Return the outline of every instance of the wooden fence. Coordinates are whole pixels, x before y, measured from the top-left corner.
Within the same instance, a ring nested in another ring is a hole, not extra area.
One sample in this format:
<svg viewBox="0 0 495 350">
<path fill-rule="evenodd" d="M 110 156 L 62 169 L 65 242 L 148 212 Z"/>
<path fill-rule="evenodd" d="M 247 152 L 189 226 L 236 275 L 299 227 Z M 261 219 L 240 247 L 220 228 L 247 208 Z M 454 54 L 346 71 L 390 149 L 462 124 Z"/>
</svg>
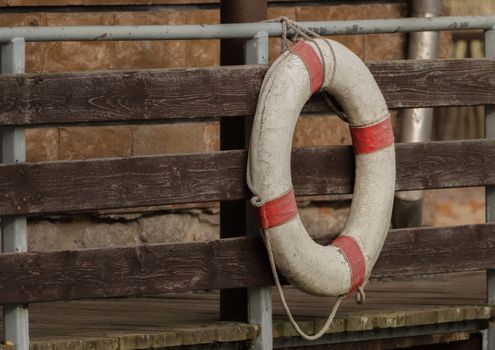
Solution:
<svg viewBox="0 0 495 350">
<path fill-rule="evenodd" d="M 32 127 L 54 125 L 171 122 L 178 120 L 200 121 L 218 117 L 253 116 L 262 80 L 267 68 L 264 64 L 248 66 L 118 72 L 4 75 L 0 77 L 0 126 Z M 69 251 L 0 253 L 0 304 L 19 304 L 88 298 L 127 297 L 173 292 L 273 285 L 264 248 L 259 237 L 239 237 L 206 242 L 146 245 L 129 248 L 116 248 Z M 111 208 L 125 208 L 169 204 L 248 199 L 249 194 L 245 184 L 246 150 L 234 150 L 200 154 L 172 155 L 0 165 L 0 216 L 22 216 L 80 212 Z M 495 105 L 495 59 L 463 59 L 454 60 L 369 62 L 369 66 L 385 96 L 389 108 L 488 105 Z M 495 223 L 466 226 L 391 230 L 372 278 L 491 269 L 495 267 Z M 495 185 L 495 140 L 479 140 L 397 144 L 397 190 L 431 189 Z M 352 149 L 346 146 L 298 149 L 293 151 L 292 172 L 297 196 L 352 193 L 354 168 Z M 327 112 L 327 106 L 317 96 L 306 105 L 305 112 Z M 329 235 L 319 241 L 327 245 L 333 238 Z"/>
</svg>

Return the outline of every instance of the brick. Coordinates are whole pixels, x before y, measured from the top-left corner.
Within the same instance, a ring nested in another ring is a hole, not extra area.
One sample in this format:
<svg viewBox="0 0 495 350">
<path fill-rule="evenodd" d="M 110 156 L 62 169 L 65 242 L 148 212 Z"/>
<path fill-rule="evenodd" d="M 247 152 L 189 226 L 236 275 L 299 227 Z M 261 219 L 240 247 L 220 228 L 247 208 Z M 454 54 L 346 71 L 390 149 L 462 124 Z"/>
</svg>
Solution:
<svg viewBox="0 0 495 350">
<path fill-rule="evenodd" d="M 8 5 L 11 6 L 53 6 L 74 5 L 81 5 L 81 0 L 26 0 L 7 0 Z"/>
<path fill-rule="evenodd" d="M 399 33 L 395 34 L 375 34 L 367 35 L 365 41 L 365 54 L 364 59 L 368 61 L 385 60 L 403 59 L 407 57 L 407 39 L 404 33 Z"/>
<path fill-rule="evenodd" d="M 50 42 L 48 43 L 39 43 L 43 47 L 44 55 L 44 60 L 43 71 L 48 72 L 85 71 L 113 69 L 114 42 Z M 114 25 L 114 17 L 113 13 L 95 13 L 46 13 L 47 25 L 53 26 L 96 25 Z"/>
<path fill-rule="evenodd" d="M 297 21 L 314 21 L 333 20 L 356 19 L 362 19 L 364 15 L 363 9 L 368 5 L 344 5 L 346 4 L 338 5 L 326 5 L 320 4 L 322 5 L 297 7 L 296 10 L 296 17 Z"/>
<path fill-rule="evenodd" d="M 11 13 L 11 14 L 0 16 L 0 27 L 19 26 L 41 26 L 46 25 L 46 18 L 45 14 L 39 13 Z M 27 43 L 26 48 L 26 72 L 41 72 L 43 68 L 43 45 L 39 43 Z"/>
<path fill-rule="evenodd" d="M 0 27 L 15 26 L 41 26 L 46 24 L 46 18 L 45 14 L 41 13 L 9 13 L 8 15 L 4 15 L 0 16 Z"/>
<path fill-rule="evenodd" d="M 130 156 L 132 153 L 132 139 L 133 127 L 125 126 L 107 126 L 103 127 L 80 127 L 60 128 L 59 158 L 66 160 L 89 159 L 93 158 L 114 157 L 119 157 Z"/>
<path fill-rule="evenodd" d="M 45 56 L 43 72 L 59 72 L 109 70 L 113 68 L 112 55 L 112 47 L 113 43 L 109 42 L 57 42 L 43 43 Z"/>
<path fill-rule="evenodd" d="M 59 160 L 59 137 L 57 128 L 40 128 L 38 129 L 26 129 L 26 160 L 30 162 L 51 161 Z"/>
<path fill-rule="evenodd" d="M 205 148 L 210 151 L 216 151 L 220 150 L 220 140 L 219 136 L 220 134 L 220 130 L 219 123 L 217 122 L 212 122 L 210 123 L 206 123 L 204 124 L 203 135 L 205 144 Z"/>
<path fill-rule="evenodd" d="M 453 57 L 453 45 L 454 45 L 451 32 L 440 32 L 439 36 L 439 40 L 438 55 L 437 53 L 438 58 L 449 58 Z"/>
<path fill-rule="evenodd" d="M 296 19 L 296 6 L 278 6 L 274 7 L 268 7 L 267 18 L 271 20 L 275 19 L 282 16 L 288 17 L 290 19 Z"/>
<path fill-rule="evenodd" d="M 167 68 L 217 65 L 219 61 L 219 42 L 215 40 L 196 41 L 177 40 L 173 41 L 149 41 L 115 42 L 114 66 L 118 69 L 141 68 Z M 163 25 L 200 23 L 209 24 L 219 23 L 218 10 L 163 10 L 161 11 L 136 13 L 132 12 L 116 13 L 115 20 L 117 25 Z"/>
<path fill-rule="evenodd" d="M 210 3 L 218 3 L 218 0 L 0 0 L 0 6 L 53 6 L 57 5 L 61 6 L 66 5 L 141 5 L 164 4 L 187 4 Z"/>
<path fill-rule="evenodd" d="M 327 5 L 323 6 L 316 6 L 300 7 L 296 8 L 296 15 L 297 21 L 323 21 L 334 20 L 357 19 L 363 18 L 364 14 L 362 5 L 336 5 L 330 6 Z M 364 35 L 353 35 L 351 36 L 327 36 L 331 39 L 339 42 L 347 47 L 363 59 L 364 55 Z"/>
<path fill-rule="evenodd" d="M 188 40 L 184 42 L 185 50 L 185 54 L 184 67 L 190 67 L 216 66 L 220 64 L 220 40 Z M 181 24 L 196 24 L 200 23 L 205 24 L 216 24 L 220 23 L 220 14 L 218 10 L 196 10 L 194 15 L 190 12 L 183 16 L 185 21 Z"/>
<path fill-rule="evenodd" d="M 423 226 L 448 226 L 485 223 L 485 192 L 483 187 L 476 187 L 474 188 L 465 188 L 451 189 L 433 190 L 425 191 L 423 210 Z"/>
<path fill-rule="evenodd" d="M 408 17 L 408 6 L 404 3 L 389 3 L 387 4 L 373 4 L 361 5 L 361 19 L 384 19 L 393 18 Z"/>
<path fill-rule="evenodd" d="M 43 66 L 44 58 L 42 45 L 39 43 L 34 43 L 30 42 L 26 44 L 26 53 L 25 71 L 28 73 L 38 73 L 43 72 Z"/>
<path fill-rule="evenodd" d="M 183 62 L 183 67 L 205 67 L 216 66 L 220 65 L 220 40 L 190 40 L 185 42 L 185 46 L 184 53 L 186 58 Z"/>
<path fill-rule="evenodd" d="M 450 15 L 453 16 L 462 16 L 473 15 L 471 16 L 494 14 L 495 12 L 495 4 L 493 1 L 479 0 L 473 0 L 469 1 L 461 0 L 445 0 L 445 6 L 449 7 L 451 12 Z"/>
<path fill-rule="evenodd" d="M 317 147 L 335 145 L 351 144 L 350 134 L 347 123 L 343 122 L 337 116 L 307 116 L 299 119 L 294 136 L 293 143 L 293 147 Z"/>
<path fill-rule="evenodd" d="M 134 155 L 151 155 L 160 154 L 185 153 L 211 151 L 218 150 L 218 124 L 198 123 L 179 123 L 177 124 L 155 125 L 146 125 L 138 126 L 134 133 Z"/>
<path fill-rule="evenodd" d="M 454 44 L 452 36 L 452 32 L 441 31 L 443 32 L 439 32 L 439 45 L 438 50 L 437 57 L 443 59 L 448 58 L 452 58 L 454 54 Z M 451 1 L 443 1 L 442 16 L 452 16 L 451 5 Z"/>
<path fill-rule="evenodd" d="M 403 33 L 399 33 L 395 34 L 374 34 L 366 35 L 365 40 L 365 49 L 364 60 L 388 60 L 405 58 L 407 54 L 407 36 Z M 362 11 L 366 19 L 381 19 L 407 17 L 407 7 L 403 4 L 382 4 L 378 5 L 363 5 Z"/>
</svg>

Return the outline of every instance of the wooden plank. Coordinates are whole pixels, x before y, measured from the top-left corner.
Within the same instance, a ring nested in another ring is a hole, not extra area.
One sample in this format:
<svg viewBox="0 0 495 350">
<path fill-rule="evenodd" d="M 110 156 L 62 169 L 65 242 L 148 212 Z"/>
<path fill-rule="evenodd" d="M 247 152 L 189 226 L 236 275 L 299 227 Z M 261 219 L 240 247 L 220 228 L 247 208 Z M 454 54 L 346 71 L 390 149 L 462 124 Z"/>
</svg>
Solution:
<svg viewBox="0 0 495 350">
<path fill-rule="evenodd" d="M 411 327 L 474 320 L 488 320 L 491 316 L 492 308 L 488 306 L 483 306 L 478 306 L 457 307 L 449 306 L 441 306 L 419 307 L 415 309 L 399 310 L 368 311 L 364 310 L 348 314 L 344 312 L 345 318 L 339 317 L 335 319 L 327 333 L 354 332 L 359 332 L 390 328 Z M 275 337 L 298 337 L 298 333 L 294 329 L 289 321 L 284 316 L 278 316 L 279 319 L 274 322 Z M 314 329 L 318 329 L 318 323 L 321 328 L 322 316 L 316 319 L 310 318 L 302 321 L 301 328 L 306 332 L 314 332 Z"/>
<path fill-rule="evenodd" d="M 248 66 L 132 71 L 49 74 L 29 74 L 22 77 L 0 77 L 0 125 L 45 125 L 83 123 L 147 122 L 179 118 L 223 117 L 253 115 L 262 79 L 268 67 L 262 66 Z M 380 87 L 390 108 L 450 106 L 495 104 L 495 96 L 489 92 L 494 89 L 495 73 L 495 61 L 488 59 L 473 60 L 393 61 L 367 63 Z M 305 112 L 328 112 L 329 108 L 320 98 L 314 98 L 306 107 Z"/>
<path fill-rule="evenodd" d="M 190 118 L 252 114 L 256 103 L 261 81 L 266 71 L 266 66 L 235 67 L 225 67 L 190 69 L 174 69 L 120 72 L 75 73 L 25 75 L 22 79 L 14 76 L 0 79 L 0 125 L 21 124 L 62 124 L 79 122 L 156 120 L 174 118 Z"/>
<path fill-rule="evenodd" d="M 278 350 L 357 350 L 372 350 L 395 349 L 427 349 L 440 350 L 444 349 L 461 350 L 465 350 L 482 349 L 482 336 L 478 333 L 480 329 L 470 329 L 469 331 L 463 332 L 448 333 L 414 336 L 367 340 L 361 341 L 354 341 L 342 343 L 322 344 L 314 345 L 310 344 L 301 346 L 282 347 Z"/>
<path fill-rule="evenodd" d="M 259 237 L 240 237 L 214 241 L 187 243 L 147 245 L 135 247 L 70 251 L 13 253 L 0 255 L 0 304 L 27 303 L 46 301 L 145 295 L 198 290 L 260 286 L 273 284 L 264 247 Z M 495 223 L 442 228 L 399 229 L 391 231 L 372 274 L 373 278 L 481 270 L 495 267 L 495 256 L 492 248 L 495 244 Z M 331 242 L 333 235 L 319 239 L 319 243 Z"/>
<path fill-rule="evenodd" d="M 225 200 L 247 199 L 248 193 L 245 183 L 246 151 L 241 150 L 210 153 L 124 158 L 20 164 L 0 166 L 0 215 L 37 214 L 84 211 L 110 208 L 121 208 Z M 495 140 L 474 140 L 407 144 L 397 144 L 397 190 L 427 189 L 476 186 L 495 184 Z M 352 193 L 354 168 L 351 148 L 347 146 L 296 149 L 293 153 L 292 174 L 297 196 Z"/>
</svg>

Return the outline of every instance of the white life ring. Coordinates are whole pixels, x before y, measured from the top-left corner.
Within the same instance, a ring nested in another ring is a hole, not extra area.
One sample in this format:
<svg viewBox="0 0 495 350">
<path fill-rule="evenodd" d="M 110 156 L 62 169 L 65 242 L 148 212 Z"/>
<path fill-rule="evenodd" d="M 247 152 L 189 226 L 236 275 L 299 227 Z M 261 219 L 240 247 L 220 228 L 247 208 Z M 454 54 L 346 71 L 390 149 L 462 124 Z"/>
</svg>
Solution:
<svg viewBox="0 0 495 350">
<path fill-rule="evenodd" d="M 383 96 L 367 67 L 353 52 L 337 42 L 324 39 L 317 39 L 310 41 L 299 41 L 275 61 L 266 74 L 262 85 L 252 130 L 247 172 L 248 184 L 254 195 L 253 199 L 259 211 L 261 227 L 270 241 L 276 266 L 291 283 L 300 289 L 314 295 L 327 296 L 342 296 L 353 292 L 367 280 L 383 246 L 390 224 L 395 184 L 395 156 L 394 141 L 389 112 Z M 352 136 L 355 156 L 355 182 L 350 214 L 342 233 L 328 246 L 319 245 L 310 238 L 298 215 L 291 178 L 291 152 L 293 135 L 297 120 L 303 107 L 313 93 L 325 90 L 338 100 L 347 116 Z"/>
</svg>

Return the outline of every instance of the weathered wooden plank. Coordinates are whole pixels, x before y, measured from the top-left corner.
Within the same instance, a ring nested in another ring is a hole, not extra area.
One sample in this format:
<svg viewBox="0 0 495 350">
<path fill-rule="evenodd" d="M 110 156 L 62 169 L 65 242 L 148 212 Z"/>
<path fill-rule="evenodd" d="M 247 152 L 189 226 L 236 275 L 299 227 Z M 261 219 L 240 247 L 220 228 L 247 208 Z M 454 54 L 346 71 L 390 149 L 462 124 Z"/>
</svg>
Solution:
<svg viewBox="0 0 495 350">
<path fill-rule="evenodd" d="M 109 208 L 139 207 L 168 204 L 241 199 L 249 198 L 245 182 L 246 152 L 241 150 L 212 153 L 106 159 L 86 161 L 31 163 L 0 166 L 0 215 L 35 214 L 85 211 Z M 476 140 L 409 144 L 397 144 L 397 190 L 427 189 L 475 186 L 495 184 L 495 140 Z M 354 167 L 351 148 L 347 146 L 296 149 L 293 153 L 292 175 L 297 195 L 343 194 L 352 192 Z"/>
<path fill-rule="evenodd" d="M 9 76 L 0 78 L 0 125 L 49 125 L 53 124 L 135 122 L 165 120 L 173 118 L 192 118 L 238 116 L 250 115 L 254 113 L 261 82 L 267 66 L 238 66 L 186 69 L 50 74 L 30 74 L 23 76 Z M 382 91 L 390 108 L 449 106 L 495 104 L 495 96 L 489 92 L 494 89 L 495 73 L 495 61 L 487 59 L 473 60 L 398 61 L 372 62 L 368 64 Z M 306 107 L 306 112 L 328 112 L 329 108 L 320 98 L 314 98 Z"/>
<path fill-rule="evenodd" d="M 352 341 L 327 344 L 306 344 L 299 346 L 293 346 L 277 347 L 280 350 L 327 350 L 330 348 L 333 350 L 353 350 L 357 349 L 362 350 L 404 349 L 412 348 L 419 349 L 443 349 L 447 348 L 456 349 L 478 349 L 482 348 L 482 337 L 479 331 L 485 328 L 483 322 L 473 323 L 471 327 L 464 332 L 448 333 L 410 336 L 406 337 L 394 337 L 356 341 Z M 198 349 L 210 349 L 205 346 Z M 292 343 L 301 342 L 297 340 Z M 190 350 L 188 349 L 179 349 L 182 350 Z"/>
<path fill-rule="evenodd" d="M 147 245 L 129 248 L 93 249 L 73 251 L 35 252 L 0 255 L 0 304 L 18 304 L 45 301 L 144 295 L 198 290 L 246 287 L 268 285 L 273 283 L 264 247 L 259 237 L 241 237 L 215 241 L 188 243 Z M 495 223 L 452 227 L 391 230 L 373 273 L 373 278 L 480 270 L 494 267 Z M 318 241 L 322 243 L 329 242 L 333 237 L 328 236 Z"/>
<path fill-rule="evenodd" d="M 187 243 L 147 245 L 135 247 L 46 252 L 34 252 L 0 255 L 0 303 L 28 303 L 45 301 L 126 296 L 138 296 L 171 292 L 270 285 L 272 279 L 264 247 L 259 237 L 241 237 L 214 241 Z M 466 226 L 391 230 L 373 274 L 373 278 L 479 270 L 493 268 L 495 264 L 493 249 L 495 245 L 495 223 Z M 328 236 L 319 240 L 320 244 L 328 242 L 334 237 Z"/>
<path fill-rule="evenodd" d="M 252 111 L 256 103 L 261 81 L 266 71 L 266 66 L 234 66 L 220 68 L 180 69 L 116 72 L 44 74 L 5 77 L 0 80 L 0 119 L 2 124 L 61 124 L 79 122 L 156 120 L 174 118 L 191 118 L 221 116 L 242 115 L 247 111 Z"/>
<path fill-rule="evenodd" d="M 77 347 L 98 350 L 112 350 L 135 349 L 139 344 L 150 349 L 161 348 L 155 344 L 179 342 L 183 334 L 188 336 L 187 332 L 151 332 L 143 334 L 119 335 L 112 337 L 96 337 L 90 338 L 73 336 L 67 339 L 48 338 L 44 340 L 30 341 L 31 350 L 46 349 L 71 349 Z M 422 346 L 440 344 L 461 344 L 471 347 L 465 349 L 481 349 L 481 337 L 478 333 L 479 329 L 469 329 L 469 331 L 426 335 L 363 341 L 359 342 L 353 341 L 345 343 L 318 345 L 306 345 L 302 347 L 284 347 L 278 349 L 289 350 L 328 350 L 331 346 L 333 350 L 355 350 L 358 344 L 360 350 L 400 349 L 415 346 Z M 227 342 L 223 341 L 213 341 L 209 343 L 197 343 L 193 345 L 172 346 L 171 350 L 248 350 L 250 344 L 244 341 Z M 226 329 L 234 331 L 238 328 L 249 326 L 241 323 L 231 323 L 223 326 L 220 330 Z M 0 350 L 10 350 L 13 348 L 6 345 L 0 344 Z M 252 324 L 252 328 L 257 327 Z M 197 329 L 203 331 L 201 327 Z"/>
</svg>

